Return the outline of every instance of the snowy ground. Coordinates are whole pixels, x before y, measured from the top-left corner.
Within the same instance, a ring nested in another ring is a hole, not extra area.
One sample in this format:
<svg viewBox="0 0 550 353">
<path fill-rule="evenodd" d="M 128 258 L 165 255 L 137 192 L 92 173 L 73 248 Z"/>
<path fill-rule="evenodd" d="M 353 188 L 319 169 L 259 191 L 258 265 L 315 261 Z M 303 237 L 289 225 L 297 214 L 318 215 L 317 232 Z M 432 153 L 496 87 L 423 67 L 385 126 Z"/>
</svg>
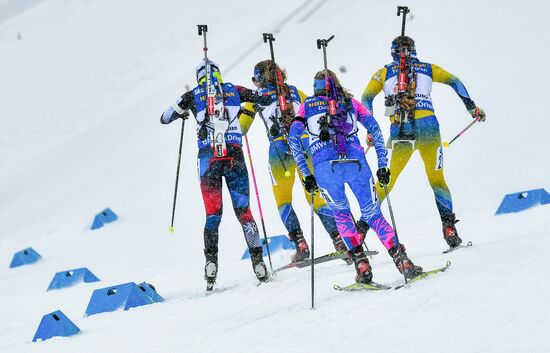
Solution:
<svg viewBox="0 0 550 353">
<path fill-rule="evenodd" d="M 392 195 L 400 235 L 415 262 L 429 269 L 453 261 L 450 271 L 400 291 L 340 294 L 331 285 L 351 283 L 354 269 L 335 262 L 320 265 L 316 272 L 316 310 L 310 310 L 309 269 L 283 271 L 274 283 L 257 287 L 249 262 L 239 260 L 245 245 L 240 228 L 228 206 L 221 226 L 219 292 L 204 296 L 202 245 L 203 208 L 196 177 L 194 127 L 187 125 L 175 233 L 168 233 L 180 125 L 160 126 L 158 115 L 194 80 L 193 66 L 201 59 L 202 42 L 196 33 L 196 24 L 208 23 L 210 52 L 226 80 L 250 86 L 253 65 L 270 54 L 261 40 L 261 32 L 276 32 L 275 48 L 278 62 L 287 69 L 290 81 L 310 93 L 313 75 L 322 65 L 321 53 L 315 48 L 315 39 L 336 34 L 329 47 L 329 67 L 347 67 L 340 80 L 359 97 L 371 74 L 389 60 L 389 43 L 400 29 L 394 2 L 320 1 L 258 3 L 252 0 L 235 3 L 212 1 L 216 6 L 206 16 L 201 4 L 167 0 L 148 3 L 128 1 L 45 0 L 39 1 L 0 1 L 0 127 L 0 325 L 0 352 L 121 352 L 326 352 L 344 349 L 395 352 L 550 352 L 545 333 L 549 321 L 546 249 L 550 246 L 549 205 L 510 216 L 492 216 L 505 193 L 544 187 L 550 191 L 547 134 L 550 125 L 541 111 L 548 74 L 540 65 L 549 51 L 544 47 L 546 2 L 530 2 L 528 6 L 511 1 L 444 4 L 435 0 L 405 2 L 414 12 L 406 30 L 416 39 L 420 59 L 437 63 L 462 78 L 474 100 L 489 113 L 486 124 L 473 128 L 446 152 L 446 176 L 454 198 L 461 236 L 474 242 L 474 248 L 443 256 L 444 244 L 432 197 L 418 156 L 414 156 Z M 93 289 L 128 282 L 152 282 L 167 302 L 120 312 L 82 317 Z M 261 124 L 254 124 L 250 135 L 268 232 L 273 235 L 283 232 L 270 191 L 266 160 L 267 143 Z M 450 88 L 435 85 L 433 95 L 444 139 L 449 139 L 469 122 L 469 116 Z M 84 331 L 78 336 L 31 343 L 41 316 L 59 308 Z M 103 281 L 52 292 L 45 291 L 55 272 L 84 266 L 90 269 Z M 396 286 L 402 279 L 384 252 L 372 259 L 376 281 Z M 8 270 L 13 253 L 30 245 L 45 257 L 35 265 Z M 95 232 L 88 230 L 94 214 L 109 205 L 121 216 L 121 220 Z M 296 206 L 304 228 L 309 230 L 307 205 L 296 188 Z M 319 232 L 315 248 L 319 254 L 330 249 L 328 236 Z M 382 98 L 376 98 L 375 114 L 386 132 L 388 123 L 381 116 Z M 291 253 L 274 253 L 274 267 L 285 264 Z M 371 233 L 367 241 L 371 248 L 383 250 Z"/>
</svg>

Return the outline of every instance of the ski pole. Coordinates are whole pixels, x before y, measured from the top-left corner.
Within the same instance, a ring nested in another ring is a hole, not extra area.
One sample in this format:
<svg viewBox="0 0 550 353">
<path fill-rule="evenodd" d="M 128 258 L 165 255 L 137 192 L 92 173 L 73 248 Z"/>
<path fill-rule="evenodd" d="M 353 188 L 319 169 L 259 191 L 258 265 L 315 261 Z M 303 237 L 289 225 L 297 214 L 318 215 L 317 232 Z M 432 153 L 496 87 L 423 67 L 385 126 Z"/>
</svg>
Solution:
<svg viewBox="0 0 550 353">
<path fill-rule="evenodd" d="M 263 214 L 260 200 L 258 190 L 252 159 L 247 136 L 246 134 L 244 137 L 251 169 L 251 172 L 254 186 L 256 195 L 256 198 L 259 210 L 261 223 L 268 256 L 271 271 L 273 274 L 273 270 L 272 263 L 270 253 L 269 244 L 267 236 L 265 224 Z"/>
<path fill-rule="evenodd" d="M 180 139 L 178 155 L 178 159 L 176 175 L 175 186 L 172 211 L 171 224 L 169 230 L 170 234 L 174 232 L 174 222 L 176 206 L 177 195 L 179 179 L 180 167 L 182 149 L 184 132 L 185 120 L 188 115 L 189 115 L 188 111 L 184 111 L 184 118 L 182 119 L 182 123 Z"/>
<path fill-rule="evenodd" d="M 285 174 L 284 172 L 285 177 L 290 177 L 291 173 L 287 168 L 275 143 L 271 135 L 263 114 L 262 110 L 257 104 L 255 107 L 260 116 L 261 119 L 264 124 L 265 127 L 267 132 L 268 138 L 273 146 L 277 155 L 278 158 L 285 172 Z"/>
<path fill-rule="evenodd" d="M 479 120 L 475 119 L 471 122 L 461 131 L 449 142 L 443 142 L 443 147 L 449 147 L 451 143 L 455 141 L 457 139 L 471 127 Z"/>
<path fill-rule="evenodd" d="M 400 259 L 403 271 L 404 279 L 406 285 L 408 282 L 405 272 L 405 268 L 404 265 L 403 258 L 401 255 L 401 248 L 398 236 L 398 234 L 396 226 L 392 208 L 388 190 L 386 185 L 383 185 L 387 201 L 391 219 L 393 229 L 395 234 L 396 244 L 398 250 L 400 254 Z"/>
<path fill-rule="evenodd" d="M 312 258 L 311 265 L 311 310 L 315 309 L 314 292 L 315 285 L 314 276 L 314 263 L 315 255 L 314 248 L 315 250 L 314 235 L 314 192 L 311 192 L 311 260 Z"/>
</svg>

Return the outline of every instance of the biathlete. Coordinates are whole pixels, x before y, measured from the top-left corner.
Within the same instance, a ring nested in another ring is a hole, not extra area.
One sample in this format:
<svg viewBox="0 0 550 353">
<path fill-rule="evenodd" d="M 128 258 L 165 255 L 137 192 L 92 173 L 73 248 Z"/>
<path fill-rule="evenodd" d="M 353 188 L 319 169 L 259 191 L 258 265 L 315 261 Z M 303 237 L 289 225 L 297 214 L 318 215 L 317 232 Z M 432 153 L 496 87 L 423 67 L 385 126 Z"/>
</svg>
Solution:
<svg viewBox="0 0 550 353">
<path fill-rule="evenodd" d="M 222 215 L 222 177 L 225 178 L 235 213 L 241 225 L 251 256 L 251 260 L 254 272 L 260 281 L 266 281 L 269 275 L 262 256 L 262 248 L 258 229 L 249 207 L 249 182 L 247 169 L 242 150 L 242 138 L 238 114 L 242 102 L 261 103 L 270 102 L 267 98 L 257 95 L 251 90 L 223 81 L 218 66 L 212 61 L 203 60 L 196 68 L 196 77 L 198 85 L 192 90 L 185 93 L 161 115 L 161 123 L 168 124 L 179 118 L 186 118 L 185 111 L 191 110 L 197 122 L 198 166 L 200 185 L 206 213 L 206 220 L 204 231 L 205 278 L 207 282 L 207 289 L 211 289 L 215 282 L 218 271 L 218 230 Z M 209 83 L 215 87 L 215 112 L 208 115 L 207 98 L 207 72 L 211 72 Z"/>
<path fill-rule="evenodd" d="M 302 175 L 293 158 L 287 141 L 291 120 L 295 115 L 282 112 L 277 103 L 277 87 L 276 72 L 280 69 L 282 81 L 280 85 L 283 94 L 292 105 L 288 111 L 296 112 L 306 95 L 294 86 L 286 83 L 286 73 L 270 60 L 260 61 L 255 66 L 252 81 L 256 85 L 258 94 L 269 98 L 269 104 L 255 105 L 247 102 L 240 113 L 240 121 L 243 134 L 247 134 L 257 112 L 265 125 L 270 143 L 268 157 L 273 194 L 277 205 L 280 217 L 288 233 L 289 239 L 296 244 L 296 253 L 292 255 L 292 262 L 298 262 L 307 259 L 310 255 L 309 247 L 304 236 L 300 223 L 292 205 L 292 192 L 296 171 L 302 181 Z M 313 208 L 333 242 L 336 251 L 345 251 L 346 247 L 338 232 L 331 210 L 319 195 L 314 195 Z M 311 168 L 311 153 L 309 149 L 309 137 L 304 134 L 300 139 L 300 148 L 305 156 L 307 165 Z M 307 201 L 311 204 L 311 197 L 304 185 L 304 191 Z"/>
<path fill-rule="evenodd" d="M 390 164 L 392 179 L 387 186 L 388 190 L 392 189 L 414 151 L 418 150 L 423 161 L 427 177 L 434 193 L 436 205 L 442 222 L 443 236 L 448 245 L 453 248 L 461 244 L 462 240 L 459 236 L 455 225 L 456 221 L 451 195 L 443 174 L 443 147 L 441 141 L 438 119 L 435 115 L 431 97 L 432 85 L 434 81 L 451 86 L 463 102 L 471 117 L 480 121 L 485 121 L 485 112 L 478 107 L 470 97 L 463 83 L 455 76 L 436 65 L 418 61 L 414 40 L 409 37 L 396 37 L 392 42 L 391 51 L 393 62 L 386 65 L 374 74 L 364 91 L 362 97 L 363 104 L 372 112 L 373 107 L 372 103 L 377 94 L 383 90 L 385 95 L 386 113 L 391 119 L 390 138 L 388 142 L 388 148 L 392 148 L 392 154 Z M 400 100 L 396 95 L 401 52 L 404 52 L 410 72 L 406 73 L 413 83 L 407 87 L 407 94 Z M 410 117 L 407 121 L 400 121 L 400 115 L 395 112 L 400 109 L 411 112 Z M 380 203 L 384 200 L 385 194 L 381 184 L 377 182 L 376 189 Z"/>
<path fill-rule="evenodd" d="M 360 221 L 367 223 L 374 230 L 392 258 L 399 271 L 410 278 L 422 272 L 422 268 L 414 265 L 407 255 L 404 246 L 398 243 L 395 233 L 382 214 L 376 198 L 373 176 L 364 155 L 364 150 L 357 136 L 358 123 L 364 126 L 372 136 L 378 159 L 378 179 L 384 186 L 389 180 L 390 174 L 387 165 L 387 152 L 384 146 L 382 134 L 376 121 L 369 111 L 346 90 L 342 88 L 335 74 L 328 69 L 328 78 L 323 70 L 316 74 L 314 80 L 314 95 L 305 99 L 291 125 L 289 136 L 289 143 L 298 167 L 305 178 L 308 191 L 313 192 L 318 189 L 332 210 L 338 230 L 353 258 L 357 274 L 356 281 L 360 283 L 370 283 L 372 279 L 371 267 L 362 246 L 363 238 L 356 228 L 345 192 L 345 183 L 349 186 L 358 201 L 361 211 Z M 300 143 L 304 132 L 309 135 L 313 164 L 314 177 L 303 155 Z M 327 107 L 327 85 L 337 104 L 337 114 L 329 114 Z"/>
</svg>

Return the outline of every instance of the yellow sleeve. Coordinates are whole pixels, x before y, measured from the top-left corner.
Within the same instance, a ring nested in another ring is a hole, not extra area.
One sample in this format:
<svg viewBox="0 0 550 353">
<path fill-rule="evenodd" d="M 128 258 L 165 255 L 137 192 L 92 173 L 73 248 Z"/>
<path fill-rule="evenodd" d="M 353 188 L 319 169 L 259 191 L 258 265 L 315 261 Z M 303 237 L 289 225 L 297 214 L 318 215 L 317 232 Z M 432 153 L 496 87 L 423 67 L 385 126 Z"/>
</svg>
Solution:
<svg viewBox="0 0 550 353">
<path fill-rule="evenodd" d="M 241 128 L 242 135 L 246 135 L 248 131 L 254 120 L 255 114 L 256 114 L 256 110 L 253 105 L 253 103 L 247 102 L 241 110 L 239 117 L 239 121 Z"/>
<path fill-rule="evenodd" d="M 307 94 L 300 90 L 298 90 L 298 92 L 300 96 L 300 103 L 303 103 L 304 101 L 308 96 Z"/>
<path fill-rule="evenodd" d="M 432 78 L 433 82 L 442 83 L 450 86 L 462 100 L 468 110 L 474 109 L 476 107 L 475 103 L 471 99 L 466 88 L 459 78 L 450 73 L 438 66 L 432 63 Z"/>
<path fill-rule="evenodd" d="M 445 84 L 449 84 L 457 79 L 455 76 L 438 66 L 439 65 L 432 64 L 432 81 Z"/>
<path fill-rule="evenodd" d="M 370 111 L 372 112 L 373 108 L 372 104 L 374 99 L 378 93 L 380 93 L 383 89 L 387 70 L 385 66 L 383 68 L 374 73 L 370 81 L 367 86 L 363 92 L 361 100 L 363 105 Z"/>
</svg>

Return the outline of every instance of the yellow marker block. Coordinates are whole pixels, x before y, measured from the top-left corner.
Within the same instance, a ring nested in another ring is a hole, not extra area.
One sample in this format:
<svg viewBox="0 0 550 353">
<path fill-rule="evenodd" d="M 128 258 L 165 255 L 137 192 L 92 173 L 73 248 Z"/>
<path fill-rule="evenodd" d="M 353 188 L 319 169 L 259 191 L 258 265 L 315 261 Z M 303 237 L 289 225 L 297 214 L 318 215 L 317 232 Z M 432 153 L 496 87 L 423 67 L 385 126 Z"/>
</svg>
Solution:
<svg viewBox="0 0 550 353">
<path fill-rule="evenodd" d="M 174 231 L 174 227 L 170 226 L 169 231 L 171 233 L 175 232 Z"/>
<path fill-rule="evenodd" d="M 442 145 L 444 146 L 442 147 L 449 147 L 450 144 L 449 143 L 445 141 L 445 143 L 444 141 Z"/>
<path fill-rule="evenodd" d="M 289 172 L 288 170 L 284 173 L 285 177 L 290 177 L 291 175 L 290 171 Z"/>
</svg>

